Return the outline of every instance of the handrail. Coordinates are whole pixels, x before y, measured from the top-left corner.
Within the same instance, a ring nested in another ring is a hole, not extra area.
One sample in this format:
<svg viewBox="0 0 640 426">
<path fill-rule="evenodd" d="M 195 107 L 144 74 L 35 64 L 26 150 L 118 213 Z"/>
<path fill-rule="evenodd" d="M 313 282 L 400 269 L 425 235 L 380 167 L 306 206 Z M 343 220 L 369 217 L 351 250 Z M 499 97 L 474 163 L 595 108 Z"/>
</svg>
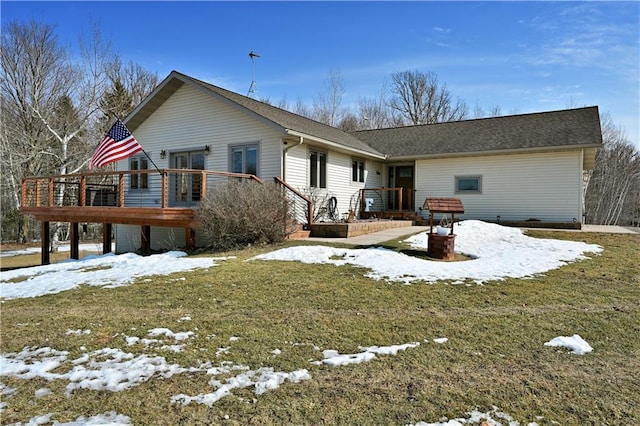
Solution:
<svg viewBox="0 0 640 426">
<path fill-rule="evenodd" d="M 264 182 L 256 176 L 251 174 L 228 172 L 217 171 L 197 169 L 178 169 L 168 168 L 159 170 L 153 169 L 130 170 L 116 171 L 88 172 L 69 174 L 25 177 L 21 180 L 44 180 L 60 178 L 62 179 L 73 178 L 78 178 L 94 176 L 111 176 L 120 175 L 121 173 L 130 174 L 181 173 L 202 173 L 215 176 L 244 178 L 254 180 L 260 183 Z"/>
<path fill-rule="evenodd" d="M 384 187 L 379 187 L 375 188 L 364 188 L 360 190 L 361 199 L 360 208 L 361 213 L 365 213 L 366 203 L 366 192 L 371 191 L 381 193 L 396 193 L 397 195 L 394 204 L 396 208 L 394 210 L 401 213 L 403 212 L 403 198 L 405 193 L 408 195 L 407 204 L 410 210 L 414 208 L 415 202 L 415 189 L 400 187 L 392 187 L 388 188 Z M 387 210 L 383 208 L 378 211 Z"/>
<path fill-rule="evenodd" d="M 290 185 L 285 181 L 279 177 L 274 177 L 274 181 L 281 186 L 285 188 L 292 193 L 297 197 L 302 199 L 307 205 L 306 217 L 307 225 L 311 226 L 313 219 L 313 203 L 311 199 Z"/>
</svg>

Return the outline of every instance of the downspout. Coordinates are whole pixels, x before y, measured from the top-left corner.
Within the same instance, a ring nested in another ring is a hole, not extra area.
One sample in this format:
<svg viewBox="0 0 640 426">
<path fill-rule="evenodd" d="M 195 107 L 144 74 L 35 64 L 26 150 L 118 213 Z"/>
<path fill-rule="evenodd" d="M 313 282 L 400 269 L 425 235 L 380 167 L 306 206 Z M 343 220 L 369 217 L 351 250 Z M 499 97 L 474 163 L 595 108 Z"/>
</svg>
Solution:
<svg viewBox="0 0 640 426">
<path fill-rule="evenodd" d="M 298 136 L 299 140 L 298 143 L 290 146 L 287 146 L 284 150 L 283 148 L 282 159 L 282 180 L 286 182 L 286 155 L 289 150 L 297 146 L 302 145 L 304 141 L 304 137 L 300 136 Z M 284 143 L 287 144 L 286 140 Z"/>
</svg>

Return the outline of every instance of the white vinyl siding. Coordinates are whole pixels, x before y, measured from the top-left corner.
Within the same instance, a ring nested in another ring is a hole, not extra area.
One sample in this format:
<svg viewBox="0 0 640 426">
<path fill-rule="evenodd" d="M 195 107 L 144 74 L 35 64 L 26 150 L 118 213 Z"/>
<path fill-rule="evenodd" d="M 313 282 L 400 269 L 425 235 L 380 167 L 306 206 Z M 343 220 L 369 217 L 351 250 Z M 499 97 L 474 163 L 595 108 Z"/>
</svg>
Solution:
<svg viewBox="0 0 640 426">
<path fill-rule="evenodd" d="M 286 170 L 283 175 L 286 181 L 298 190 L 302 190 L 308 186 L 307 180 L 308 178 L 308 161 L 307 157 L 308 151 L 308 147 L 302 143 L 289 149 L 286 153 L 285 166 L 286 164 Z"/>
<path fill-rule="evenodd" d="M 205 93 L 186 84 L 179 89 L 136 129 L 132 129 L 133 134 L 160 169 L 170 168 L 170 153 L 203 150 L 206 144 L 210 146 L 210 153 L 205 156 L 205 169 L 217 171 L 230 171 L 230 145 L 258 144 L 258 176 L 266 182 L 273 182 L 273 177 L 281 175 L 282 132 L 256 116 L 247 113 L 214 96 Z M 185 247 L 184 230 L 168 228 L 151 227 L 152 247 Z M 130 251 L 140 246 L 140 226 L 117 225 L 116 230 L 116 252 Z M 159 207 L 160 195 L 160 183 L 159 174 L 151 173 L 149 177 L 149 191 L 136 191 L 126 195 L 128 197 L 139 197 L 141 204 Z M 129 159 L 118 162 L 117 170 L 129 170 Z M 164 159 L 160 158 L 161 149 L 168 153 Z M 197 242 L 201 242 L 201 232 L 196 232 Z"/>
<path fill-rule="evenodd" d="M 206 156 L 205 169 L 228 172 L 230 163 L 228 146 L 233 145 L 254 144 L 259 141 L 260 147 L 258 158 L 260 178 L 268 180 L 280 175 L 281 143 L 282 133 L 255 116 L 244 112 L 213 96 L 204 93 L 186 84 L 176 92 L 136 129 L 131 132 L 148 153 L 155 152 L 152 158 L 160 169 L 169 167 L 169 155 L 164 159 L 160 159 L 160 151 L 164 149 L 167 153 L 203 149 L 206 144 L 210 146 L 210 154 Z M 120 161 L 117 170 L 127 170 L 129 161 Z"/>
<path fill-rule="evenodd" d="M 581 187 L 581 151 L 520 154 L 421 160 L 416 161 L 416 205 L 420 207 L 428 196 L 461 198 L 466 212 L 461 218 L 473 219 L 496 220 L 498 215 L 503 220 L 520 220 L 534 219 L 553 222 L 571 222 L 575 219 L 580 221 L 582 212 Z M 482 176 L 481 193 L 456 193 L 456 176 Z"/>
<path fill-rule="evenodd" d="M 341 217 L 345 214 L 359 202 L 360 190 L 365 187 L 381 187 L 383 165 L 379 162 L 365 159 L 365 182 L 352 182 L 352 156 L 344 153 L 333 151 L 327 151 L 327 188 L 322 190 L 329 196 L 335 196 L 338 201 L 338 209 Z M 307 191 L 310 185 L 309 179 L 310 171 L 309 153 L 315 148 L 303 145 L 293 147 L 287 152 L 286 165 L 286 179 L 289 184 L 303 192 Z"/>
</svg>

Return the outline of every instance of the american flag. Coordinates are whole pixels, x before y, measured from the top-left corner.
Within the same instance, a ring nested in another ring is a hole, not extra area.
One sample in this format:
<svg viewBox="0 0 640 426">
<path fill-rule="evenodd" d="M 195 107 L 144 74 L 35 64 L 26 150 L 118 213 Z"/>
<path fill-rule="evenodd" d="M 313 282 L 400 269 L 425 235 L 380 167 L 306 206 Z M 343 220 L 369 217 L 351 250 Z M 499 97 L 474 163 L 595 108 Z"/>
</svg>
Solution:
<svg viewBox="0 0 640 426">
<path fill-rule="evenodd" d="M 118 119 L 106 134 L 104 138 L 98 146 L 91 159 L 89 165 L 90 171 L 95 167 L 101 167 L 115 161 L 125 159 L 143 150 L 143 148 L 137 141 L 122 122 Z"/>
</svg>

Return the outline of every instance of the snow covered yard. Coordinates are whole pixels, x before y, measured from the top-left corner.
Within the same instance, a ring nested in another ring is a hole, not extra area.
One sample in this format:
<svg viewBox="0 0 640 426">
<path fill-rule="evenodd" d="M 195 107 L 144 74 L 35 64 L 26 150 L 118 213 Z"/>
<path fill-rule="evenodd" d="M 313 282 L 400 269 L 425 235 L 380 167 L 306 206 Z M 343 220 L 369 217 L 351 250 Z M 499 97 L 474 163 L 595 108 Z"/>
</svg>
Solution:
<svg viewBox="0 0 640 426">
<path fill-rule="evenodd" d="M 226 257 L 187 257 L 175 252 L 151 257 L 107 256 L 1 274 L 2 342 L 0 364 L 0 406 L 3 423 L 46 424 L 260 423 L 403 424 L 488 424 L 617 423 L 639 419 L 636 375 L 640 345 L 629 333 L 640 322 L 638 312 L 638 237 L 589 236 L 586 242 L 558 240 L 572 235 L 540 234 L 554 239 L 539 239 L 480 223 L 464 222 L 458 231 L 456 247 L 474 259 L 456 263 L 432 262 L 381 249 L 355 250 L 303 246 L 241 252 Z M 417 235 L 406 243 L 419 250 L 422 236 Z M 441 268 L 457 265 L 440 279 Z M 260 261 L 270 257 L 289 261 Z"/>
</svg>

